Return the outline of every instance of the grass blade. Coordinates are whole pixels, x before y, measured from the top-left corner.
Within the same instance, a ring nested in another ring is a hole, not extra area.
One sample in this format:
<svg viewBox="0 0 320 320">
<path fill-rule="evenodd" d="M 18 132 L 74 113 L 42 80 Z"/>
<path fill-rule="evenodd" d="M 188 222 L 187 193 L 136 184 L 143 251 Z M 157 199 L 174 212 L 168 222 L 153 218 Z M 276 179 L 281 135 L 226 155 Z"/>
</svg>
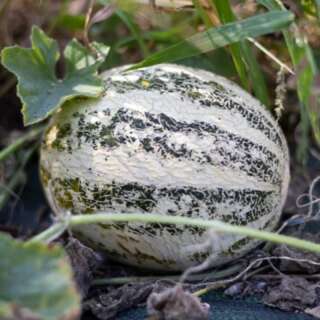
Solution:
<svg viewBox="0 0 320 320">
<path fill-rule="evenodd" d="M 266 83 L 265 78 L 258 63 L 254 54 L 251 48 L 247 43 L 247 40 L 240 43 L 241 49 L 241 53 L 248 66 L 248 72 L 250 76 L 253 90 L 257 98 L 266 106 L 270 106 L 270 101 Z"/>
<path fill-rule="evenodd" d="M 144 41 L 142 33 L 139 27 L 133 20 L 130 15 L 123 11 L 118 9 L 115 14 L 120 18 L 130 31 L 133 36 L 136 40 L 139 45 L 141 51 L 143 55 L 143 57 L 145 57 L 149 55 L 149 51 Z"/>
<path fill-rule="evenodd" d="M 249 80 L 247 76 L 246 69 L 246 65 L 241 54 L 241 49 L 239 44 L 231 44 L 230 46 L 230 50 L 233 61 L 238 74 L 243 86 L 248 90 L 249 90 Z M 232 22 L 236 20 L 236 18 L 233 13 L 230 6 L 229 1 L 223 1 L 211 0 L 212 4 L 212 8 L 214 5 L 216 9 L 220 19 L 223 24 L 227 23 Z"/>
<path fill-rule="evenodd" d="M 210 28 L 212 25 L 211 21 L 206 11 L 203 7 L 199 2 L 199 0 L 193 0 L 193 3 L 195 8 L 198 12 L 201 17 L 202 20 L 207 28 Z"/>
<path fill-rule="evenodd" d="M 316 12 L 318 20 L 319 23 L 320 21 L 320 0 L 314 0 L 315 2 Z"/>
<path fill-rule="evenodd" d="M 320 146 L 320 125 L 319 116 L 320 112 L 319 107 L 319 103 L 312 103 L 313 98 L 317 101 L 318 97 L 315 96 L 314 89 L 314 84 L 315 78 L 318 72 L 315 60 L 311 49 L 306 39 L 299 31 L 298 27 L 294 23 L 292 26 L 294 32 L 283 30 L 283 33 L 296 74 L 297 80 L 297 90 L 299 99 L 302 105 L 300 111 L 301 115 L 302 133 L 302 141 L 299 145 L 298 156 L 300 160 L 305 161 L 308 148 L 308 140 L 309 124 L 311 124 L 316 141 Z M 284 7 L 280 0 L 257 0 L 260 4 L 271 10 L 281 9 L 285 11 Z"/>
<path fill-rule="evenodd" d="M 274 32 L 287 26 L 293 21 L 294 15 L 290 12 L 277 10 L 245 19 L 241 21 L 227 24 L 220 27 L 210 29 L 204 32 L 200 32 L 181 42 L 167 48 L 148 57 L 139 63 L 129 69 L 134 69 L 144 67 L 166 62 L 170 62 L 194 56 L 221 47 L 240 41 L 248 37 L 256 37 L 265 34 Z"/>
<path fill-rule="evenodd" d="M 231 52 L 234 63 L 240 78 L 244 86 L 248 89 L 249 85 L 248 86 L 249 81 L 246 72 L 247 67 L 248 69 L 248 74 L 251 79 L 251 83 L 255 94 L 260 101 L 264 104 L 268 106 L 270 103 L 268 92 L 264 76 L 258 63 L 251 49 L 246 40 L 244 40 L 237 44 L 232 44 L 230 47 Z M 232 22 L 237 20 L 237 19 L 233 12 L 228 0 L 222 1 L 215 0 L 211 0 L 214 4 L 217 10 L 220 20 L 224 23 Z"/>
</svg>

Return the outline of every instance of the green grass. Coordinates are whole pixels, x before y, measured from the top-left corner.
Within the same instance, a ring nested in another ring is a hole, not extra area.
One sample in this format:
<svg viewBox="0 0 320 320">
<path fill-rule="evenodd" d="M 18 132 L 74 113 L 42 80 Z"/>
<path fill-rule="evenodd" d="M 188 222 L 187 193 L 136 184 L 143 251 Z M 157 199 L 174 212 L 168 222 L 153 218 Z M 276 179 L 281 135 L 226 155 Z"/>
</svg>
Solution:
<svg viewBox="0 0 320 320">
<path fill-rule="evenodd" d="M 287 11 L 276 10 L 271 12 L 257 15 L 238 22 L 227 23 L 219 27 L 211 28 L 203 32 L 200 32 L 178 43 L 165 49 L 151 55 L 142 61 L 133 66 L 132 68 L 140 68 L 166 62 L 171 62 L 183 59 L 211 51 L 242 40 L 248 37 L 254 37 L 274 32 L 289 25 L 293 20 L 293 14 Z"/>
<path fill-rule="evenodd" d="M 238 43 L 232 44 L 230 47 L 231 54 L 239 76 L 242 81 L 243 86 L 249 90 L 250 90 L 250 85 L 252 86 L 254 92 L 261 102 L 268 106 L 270 105 L 270 100 L 265 79 L 260 67 L 250 45 L 247 40 L 243 40 Z M 229 0 L 222 1 L 216 0 L 211 0 L 212 4 L 216 9 L 218 13 L 220 19 L 223 24 L 231 22 L 238 20 L 232 10 Z"/>
<path fill-rule="evenodd" d="M 132 35 L 137 42 L 142 53 L 143 57 L 147 57 L 149 54 L 149 50 L 145 43 L 145 41 L 142 35 L 143 33 L 130 14 L 129 14 L 122 10 L 118 9 L 116 12 L 116 14 L 123 22 L 128 28 L 130 31 Z"/>
<path fill-rule="evenodd" d="M 320 126 L 319 113 L 320 115 L 319 101 L 314 107 L 311 103 L 311 98 L 314 94 L 313 89 L 315 78 L 318 74 L 318 70 L 312 50 L 308 43 L 308 41 L 298 28 L 297 24 L 293 23 L 290 30 L 287 29 L 283 30 L 283 34 L 285 43 L 295 70 L 297 81 L 297 94 L 300 101 L 300 109 L 301 119 L 302 135 L 298 150 L 298 158 L 302 161 L 306 161 L 306 156 L 309 146 L 309 127 L 311 126 L 313 130 L 314 136 L 318 144 L 320 145 Z M 278 0 L 259 0 L 257 1 L 270 10 L 285 10 L 283 4 Z M 318 96 L 314 98 L 318 100 Z"/>
</svg>

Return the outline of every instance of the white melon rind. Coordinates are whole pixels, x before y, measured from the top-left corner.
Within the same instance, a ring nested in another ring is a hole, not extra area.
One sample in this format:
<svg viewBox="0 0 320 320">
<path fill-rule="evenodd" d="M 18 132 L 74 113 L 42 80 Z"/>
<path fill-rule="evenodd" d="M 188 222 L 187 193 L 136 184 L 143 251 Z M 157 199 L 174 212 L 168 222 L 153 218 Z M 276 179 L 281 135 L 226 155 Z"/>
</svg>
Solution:
<svg viewBox="0 0 320 320">
<path fill-rule="evenodd" d="M 207 219 L 216 219 L 230 223 L 272 231 L 278 223 L 287 192 L 289 177 L 289 155 L 286 141 L 280 128 L 270 113 L 255 99 L 235 84 L 217 75 L 183 66 L 164 64 L 126 73 L 122 67 L 103 74 L 106 86 L 105 95 L 99 99 L 76 99 L 65 104 L 62 110 L 55 115 L 44 137 L 41 152 L 41 167 L 42 179 L 49 202 L 57 214 L 63 214 L 69 209 L 73 214 L 98 212 L 115 213 L 135 213 L 175 215 Z M 204 230 L 195 227 L 133 223 L 83 226 L 76 231 L 82 239 L 93 246 L 106 251 L 118 260 L 135 265 L 151 268 L 169 270 L 181 270 L 201 262 L 211 253 L 215 265 L 220 265 L 245 253 L 257 245 L 257 241 L 239 236 L 223 236 L 211 251 L 205 250 L 199 251 L 196 247 L 208 238 Z"/>
</svg>

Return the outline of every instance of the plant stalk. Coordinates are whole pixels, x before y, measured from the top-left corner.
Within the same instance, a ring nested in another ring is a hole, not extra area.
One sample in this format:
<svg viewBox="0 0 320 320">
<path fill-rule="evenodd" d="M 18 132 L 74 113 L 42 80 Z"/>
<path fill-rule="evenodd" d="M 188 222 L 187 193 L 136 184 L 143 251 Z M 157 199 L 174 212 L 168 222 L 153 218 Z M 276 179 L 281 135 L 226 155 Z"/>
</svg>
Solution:
<svg viewBox="0 0 320 320">
<path fill-rule="evenodd" d="M 11 155 L 18 150 L 28 142 L 32 141 L 33 140 L 41 134 L 44 129 L 44 126 L 39 126 L 32 129 L 25 134 L 19 138 L 14 142 L 2 150 L 0 152 L 0 162 L 5 160 L 6 159 Z"/>
<path fill-rule="evenodd" d="M 152 281 L 163 280 L 176 281 L 180 281 L 182 275 L 162 275 L 164 276 L 158 275 L 160 276 L 143 276 L 125 277 L 105 278 L 97 279 L 93 280 L 93 285 L 121 285 L 129 283 L 138 283 Z M 207 273 L 195 274 L 189 275 L 185 282 L 212 281 L 218 280 L 232 275 L 240 271 L 244 266 L 240 264 L 236 264 L 224 270 L 215 270 Z"/>
<path fill-rule="evenodd" d="M 124 222 L 139 223 L 155 223 L 170 224 L 195 226 L 213 230 L 220 233 L 235 234 L 257 239 L 286 245 L 311 252 L 320 253 L 320 244 L 315 243 L 293 237 L 247 227 L 231 225 L 220 221 L 213 220 L 209 221 L 201 219 L 196 219 L 185 217 L 148 214 L 112 214 L 96 213 L 98 214 L 68 216 L 68 220 L 59 222 L 34 238 L 44 241 L 48 239 L 47 234 L 52 237 L 53 231 L 60 230 L 61 226 L 65 226 L 67 221 L 68 226 L 71 228 L 87 224 Z"/>
<path fill-rule="evenodd" d="M 5 188 L 0 185 L 0 190 L 3 189 L 5 190 L 1 192 L 0 193 L 0 211 L 4 207 L 7 202 L 9 198 L 12 194 L 13 192 L 12 190 L 16 189 L 16 187 L 24 182 L 26 178 L 24 173 L 23 170 L 24 169 L 19 169 L 11 178 L 7 184 L 6 184 Z"/>
</svg>

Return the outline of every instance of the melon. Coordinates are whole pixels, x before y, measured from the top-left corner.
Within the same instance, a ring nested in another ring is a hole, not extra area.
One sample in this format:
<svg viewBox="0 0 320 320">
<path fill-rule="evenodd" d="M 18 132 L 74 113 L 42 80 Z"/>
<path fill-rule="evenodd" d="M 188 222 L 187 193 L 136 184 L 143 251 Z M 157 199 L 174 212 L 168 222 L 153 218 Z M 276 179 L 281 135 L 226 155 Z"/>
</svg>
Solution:
<svg viewBox="0 0 320 320">
<path fill-rule="evenodd" d="M 170 64 L 164 64 L 128 72 L 123 68 L 116 68 L 102 74 L 105 84 L 104 95 L 98 99 L 76 98 L 66 103 L 53 117 L 44 135 L 41 150 L 40 173 L 45 192 L 52 209 L 57 215 L 72 214 L 112 213 L 121 214 L 139 213 L 189 217 L 207 220 L 219 220 L 227 223 L 269 231 L 277 227 L 287 193 L 289 178 L 289 158 L 287 144 L 279 125 L 263 105 L 237 85 L 222 77 L 206 71 Z M 204 229 L 192 226 L 150 223 L 99 223 L 79 226 L 74 231 L 76 236 L 89 246 L 105 252 L 114 259 L 131 265 L 161 270 L 182 270 L 202 262 L 211 255 L 212 266 L 219 266 L 244 255 L 260 242 L 243 236 L 223 235 L 215 238 L 210 247 L 201 246 L 209 237 Z"/>
</svg>

